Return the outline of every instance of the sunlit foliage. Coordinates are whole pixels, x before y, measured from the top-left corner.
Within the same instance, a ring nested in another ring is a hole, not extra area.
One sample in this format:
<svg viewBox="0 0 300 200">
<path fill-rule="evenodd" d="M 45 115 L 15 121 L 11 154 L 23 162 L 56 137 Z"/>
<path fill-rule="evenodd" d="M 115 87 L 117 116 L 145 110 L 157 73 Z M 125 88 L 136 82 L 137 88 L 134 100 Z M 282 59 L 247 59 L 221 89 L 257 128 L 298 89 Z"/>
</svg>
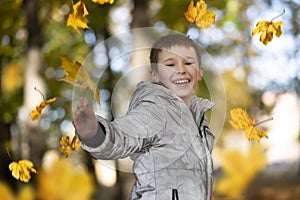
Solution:
<svg viewBox="0 0 300 200">
<path fill-rule="evenodd" d="M 23 73 L 22 68 L 14 64 L 7 65 L 9 66 L 4 67 L 1 76 L 1 90 L 6 93 L 11 93 L 15 91 L 22 86 L 23 82 L 23 78 L 22 77 Z"/>
<path fill-rule="evenodd" d="M 3 200 L 35 200 L 35 197 L 33 188 L 30 186 L 21 187 L 23 188 L 16 194 L 8 187 L 9 186 L 3 183 L 0 183 L 0 199 Z"/>
<path fill-rule="evenodd" d="M 43 167 L 40 172 L 38 178 L 38 184 L 37 195 L 39 199 L 44 200 L 52 200 L 56 199 L 71 200 L 90 200 L 92 194 L 94 190 L 94 183 L 92 178 L 90 174 L 86 172 L 83 168 L 73 165 L 69 159 L 62 159 L 64 158 L 54 161 L 51 166 L 47 167 Z"/>
<path fill-rule="evenodd" d="M 248 150 L 247 154 L 243 154 L 240 150 L 229 150 L 224 152 L 221 156 L 222 168 L 224 172 L 223 178 L 217 183 L 216 188 L 217 191 L 231 198 L 235 197 L 239 197 L 244 191 L 249 183 L 258 173 L 265 166 L 266 162 L 266 157 L 263 153 L 259 144 L 253 143 Z"/>
</svg>

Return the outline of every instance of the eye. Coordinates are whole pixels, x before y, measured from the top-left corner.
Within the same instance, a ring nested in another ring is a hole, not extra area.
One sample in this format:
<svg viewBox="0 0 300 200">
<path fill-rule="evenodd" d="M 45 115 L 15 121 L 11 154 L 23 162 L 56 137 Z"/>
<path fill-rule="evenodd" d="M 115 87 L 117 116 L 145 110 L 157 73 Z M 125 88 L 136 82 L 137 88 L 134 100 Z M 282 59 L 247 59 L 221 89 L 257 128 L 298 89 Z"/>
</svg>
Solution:
<svg viewBox="0 0 300 200">
<path fill-rule="evenodd" d="M 185 61 L 185 63 L 183 64 L 188 65 L 192 65 L 196 64 L 192 61 Z"/>
<path fill-rule="evenodd" d="M 169 63 L 165 65 L 169 67 L 174 67 L 176 65 L 173 63 Z"/>
<path fill-rule="evenodd" d="M 186 58 L 188 59 L 184 59 L 183 61 L 185 65 L 195 65 L 195 61 L 194 58 Z"/>
</svg>

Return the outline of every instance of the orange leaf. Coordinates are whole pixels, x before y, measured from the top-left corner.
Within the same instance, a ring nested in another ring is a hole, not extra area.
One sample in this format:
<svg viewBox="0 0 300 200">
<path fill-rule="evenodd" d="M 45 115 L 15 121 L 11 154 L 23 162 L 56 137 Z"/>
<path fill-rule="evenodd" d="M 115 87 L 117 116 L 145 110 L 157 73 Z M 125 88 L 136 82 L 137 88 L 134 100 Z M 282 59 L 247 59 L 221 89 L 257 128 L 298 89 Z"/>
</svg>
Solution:
<svg viewBox="0 0 300 200">
<path fill-rule="evenodd" d="M 94 93 L 94 97 L 96 101 L 100 104 L 100 100 L 98 90 L 96 85 L 91 79 L 87 71 L 82 67 L 80 63 L 76 61 L 75 63 L 70 63 L 72 62 L 68 59 L 64 57 L 60 57 L 62 64 L 61 66 L 64 70 L 66 74 L 63 78 L 62 78 L 58 80 L 64 81 L 73 85 L 77 87 L 85 89 L 88 88 Z"/>
<path fill-rule="evenodd" d="M 114 3 L 114 0 L 91 0 L 94 2 L 101 5 L 106 4 L 110 4 Z"/>
<path fill-rule="evenodd" d="M 278 37 L 280 37 L 282 33 L 282 31 L 281 26 L 283 25 L 283 21 L 280 20 L 274 23 L 266 20 L 262 20 L 257 23 L 255 28 L 252 31 L 252 36 L 261 32 L 260 39 L 261 42 L 265 45 L 266 45 L 273 40 L 273 35 L 275 35 Z"/>
<path fill-rule="evenodd" d="M 285 13 L 285 10 L 283 10 L 283 12 L 277 16 L 275 17 L 270 21 L 266 20 L 262 20 L 257 23 L 255 28 L 252 31 L 252 36 L 256 35 L 254 34 L 259 34 L 261 31 L 260 40 L 264 45 L 266 45 L 273 40 L 273 35 L 275 35 L 278 37 L 280 37 L 282 35 L 282 31 L 281 26 L 283 25 L 283 21 L 279 20 L 277 22 L 273 22 L 273 20 L 281 16 Z"/>
<path fill-rule="evenodd" d="M 88 12 L 86 8 L 85 3 L 80 0 L 74 5 L 73 6 L 73 13 L 69 14 L 67 21 L 67 26 L 69 26 L 73 27 L 79 34 L 80 32 L 78 28 L 84 28 L 82 29 L 89 28 L 87 24 L 88 23 L 88 19 L 86 17 L 88 14 Z"/>
<path fill-rule="evenodd" d="M 192 0 L 191 1 L 186 12 L 184 14 L 185 17 L 189 22 L 193 23 L 195 22 L 197 27 L 200 28 L 209 28 L 211 24 L 213 24 L 215 21 L 215 13 L 210 11 L 208 11 L 206 10 L 207 6 L 205 2 L 202 0 L 197 1 L 196 6 L 195 8 L 194 3 L 194 1 Z"/>
<path fill-rule="evenodd" d="M 37 173 L 37 172 L 33 167 L 33 163 L 31 161 L 27 160 L 21 160 L 18 162 L 14 162 L 10 163 L 9 168 L 11 172 L 12 170 L 12 176 L 18 180 L 20 179 L 20 180 L 24 182 L 28 182 L 30 180 L 31 176 L 30 172 L 31 173 Z"/>
<path fill-rule="evenodd" d="M 184 14 L 185 17 L 189 22 L 194 23 L 198 14 L 197 9 L 198 8 L 194 7 L 194 2 L 195 1 L 191 0 L 187 10 Z"/>
<path fill-rule="evenodd" d="M 76 150 L 80 147 L 81 143 L 78 139 L 78 137 L 76 136 L 73 137 L 72 142 L 69 137 L 70 136 L 64 136 L 66 137 L 62 137 L 60 141 L 61 147 L 58 149 L 62 152 L 66 154 L 65 155 L 67 158 L 72 152 Z"/>
<path fill-rule="evenodd" d="M 231 120 L 229 122 L 235 130 L 244 130 L 246 134 L 246 136 L 249 140 L 253 140 L 260 141 L 261 138 L 263 137 L 268 138 L 266 132 L 256 127 L 256 125 L 261 124 L 260 122 L 255 124 L 255 120 L 252 119 L 243 109 L 239 108 L 235 108 L 230 111 L 231 116 Z M 269 121 L 269 120 L 270 119 L 266 120 L 263 122 Z"/>
<path fill-rule="evenodd" d="M 55 97 L 47 100 L 42 101 L 37 107 L 36 105 L 36 108 L 31 112 L 30 116 L 33 121 L 39 119 L 42 111 L 47 105 L 54 102 L 55 100 L 56 102 L 56 98 Z"/>
</svg>

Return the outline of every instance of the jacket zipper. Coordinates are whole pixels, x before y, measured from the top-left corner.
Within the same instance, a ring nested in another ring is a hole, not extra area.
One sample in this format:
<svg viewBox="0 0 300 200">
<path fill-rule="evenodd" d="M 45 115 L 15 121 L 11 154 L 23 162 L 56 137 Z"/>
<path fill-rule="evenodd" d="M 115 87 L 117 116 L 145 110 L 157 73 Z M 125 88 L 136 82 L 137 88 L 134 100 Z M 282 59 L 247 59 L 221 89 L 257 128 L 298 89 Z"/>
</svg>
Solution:
<svg viewBox="0 0 300 200">
<path fill-rule="evenodd" d="M 177 189 L 172 189 L 172 200 L 179 200 L 178 193 Z"/>
</svg>

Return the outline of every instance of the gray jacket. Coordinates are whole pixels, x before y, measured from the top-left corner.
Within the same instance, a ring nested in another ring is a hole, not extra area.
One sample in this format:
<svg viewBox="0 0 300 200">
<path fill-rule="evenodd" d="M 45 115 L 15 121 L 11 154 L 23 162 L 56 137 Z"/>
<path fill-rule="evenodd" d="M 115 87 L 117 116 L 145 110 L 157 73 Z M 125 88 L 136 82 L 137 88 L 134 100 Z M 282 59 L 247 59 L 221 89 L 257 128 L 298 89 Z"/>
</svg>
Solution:
<svg viewBox="0 0 300 200">
<path fill-rule="evenodd" d="M 83 142 L 82 148 L 87 151 L 96 159 L 116 159 L 130 156 L 134 163 L 133 168 L 136 178 L 136 182 L 133 188 L 130 199 L 133 200 L 169 200 L 173 199 L 190 200 L 211 199 L 212 183 L 212 172 L 213 168 L 211 154 L 214 137 L 204 119 L 204 112 L 212 108 L 214 105 L 211 101 L 193 96 L 190 108 L 173 92 L 161 85 L 147 82 L 149 83 L 139 83 L 131 102 L 128 112 L 125 116 L 120 117 L 111 122 L 101 117 L 97 116 L 99 122 L 105 130 L 106 135 L 103 142 L 97 146 L 92 147 Z"/>
</svg>

